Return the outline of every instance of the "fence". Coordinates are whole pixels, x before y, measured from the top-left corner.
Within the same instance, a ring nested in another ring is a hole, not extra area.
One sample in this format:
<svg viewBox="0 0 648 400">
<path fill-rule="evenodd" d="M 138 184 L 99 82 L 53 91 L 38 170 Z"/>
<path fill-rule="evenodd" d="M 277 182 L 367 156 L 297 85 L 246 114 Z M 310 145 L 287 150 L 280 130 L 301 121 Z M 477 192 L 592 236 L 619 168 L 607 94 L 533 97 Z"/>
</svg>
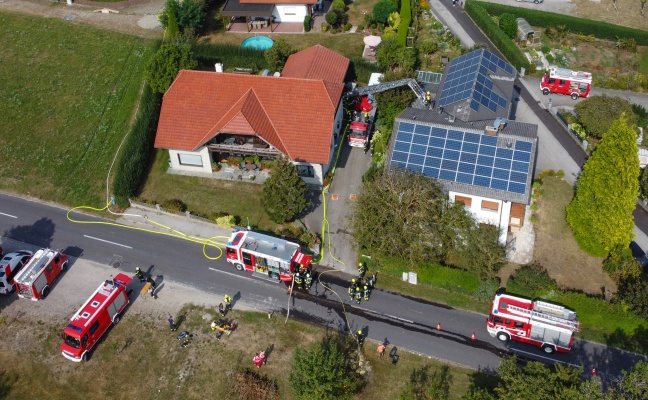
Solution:
<svg viewBox="0 0 648 400">
<path fill-rule="evenodd" d="M 212 225 L 218 226 L 215 222 L 209 219 L 195 215 L 191 214 L 191 211 L 179 212 L 171 212 L 164 209 L 161 205 L 157 204 L 154 205 L 136 201 L 136 200 L 129 199 L 130 205 L 135 208 L 141 209 L 147 211 L 154 211 L 154 212 L 168 215 L 178 217 L 182 217 L 198 221 Z"/>
</svg>

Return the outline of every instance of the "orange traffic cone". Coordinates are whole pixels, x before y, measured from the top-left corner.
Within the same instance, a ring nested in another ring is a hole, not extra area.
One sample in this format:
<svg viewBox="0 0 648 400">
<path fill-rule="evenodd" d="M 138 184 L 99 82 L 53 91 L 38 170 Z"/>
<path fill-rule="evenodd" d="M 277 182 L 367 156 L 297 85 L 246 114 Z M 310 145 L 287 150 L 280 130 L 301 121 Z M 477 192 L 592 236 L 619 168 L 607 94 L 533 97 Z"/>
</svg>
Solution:
<svg viewBox="0 0 648 400">
<path fill-rule="evenodd" d="M 471 336 L 471 340 L 473 340 L 473 342 L 476 338 L 474 331 L 473 334 Z"/>
<path fill-rule="evenodd" d="M 439 322 L 436 328 L 438 331 L 441 331 L 441 326 Z"/>
</svg>

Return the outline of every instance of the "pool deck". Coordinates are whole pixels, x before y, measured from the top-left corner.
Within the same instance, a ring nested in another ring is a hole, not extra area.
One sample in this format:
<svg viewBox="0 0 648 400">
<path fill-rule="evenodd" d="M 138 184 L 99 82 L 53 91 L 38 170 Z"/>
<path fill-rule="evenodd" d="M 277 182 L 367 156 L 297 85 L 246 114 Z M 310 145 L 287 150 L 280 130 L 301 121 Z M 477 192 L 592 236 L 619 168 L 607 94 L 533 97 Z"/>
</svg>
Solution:
<svg viewBox="0 0 648 400">
<path fill-rule="evenodd" d="M 254 28 L 249 31 L 244 21 L 242 22 L 235 21 L 229 24 L 228 32 L 243 33 L 252 33 L 256 34 L 260 33 L 264 33 L 268 34 L 273 33 L 304 33 L 304 28 L 303 23 L 293 22 L 283 22 L 273 23 L 272 28 L 269 26 L 262 28 Z"/>
</svg>

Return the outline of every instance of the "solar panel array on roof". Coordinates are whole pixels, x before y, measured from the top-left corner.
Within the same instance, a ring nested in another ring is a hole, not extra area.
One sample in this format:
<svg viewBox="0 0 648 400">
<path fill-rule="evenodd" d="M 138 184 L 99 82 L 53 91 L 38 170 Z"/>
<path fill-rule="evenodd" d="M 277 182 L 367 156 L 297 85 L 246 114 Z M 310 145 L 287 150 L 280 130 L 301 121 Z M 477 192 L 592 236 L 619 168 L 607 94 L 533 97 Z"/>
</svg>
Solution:
<svg viewBox="0 0 648 400">
<path fill-rule="evenodd" d="M 498 137 L 468 132 L 458 129 L 435 127 L 423 124 L 397 121 L 397 130 L 390 167 L 400 167 L 432 178 L 521 194 L 525 194 L 530 167 L 533 143 L 519 138 L 510 140 L 508 147 L 498 147 Z"/>
<path fill-rule="evenodd" d="M 453 59 L 449 64 L 446 78 L 439 101 L 441 107 L 471 98 L 470 108 L 478 112 L 480 104 L 495 113 L 498 106 L 502 108 L 507 107 L 507 100 L 493 90 L 493 82 L 488 74 L 495 74 L 499 69 L 510 75 L 514 72 L 513 67 L 489 51 L 481 49 Z"/>
<path fill-rule="evenodd" d="M 439 73 L 436 73 L 428 71 L 417 71 L 417 81 L 420 82 L 427 83 L 438 84 L 441 82 L 443 74 Z"/>
</svg>

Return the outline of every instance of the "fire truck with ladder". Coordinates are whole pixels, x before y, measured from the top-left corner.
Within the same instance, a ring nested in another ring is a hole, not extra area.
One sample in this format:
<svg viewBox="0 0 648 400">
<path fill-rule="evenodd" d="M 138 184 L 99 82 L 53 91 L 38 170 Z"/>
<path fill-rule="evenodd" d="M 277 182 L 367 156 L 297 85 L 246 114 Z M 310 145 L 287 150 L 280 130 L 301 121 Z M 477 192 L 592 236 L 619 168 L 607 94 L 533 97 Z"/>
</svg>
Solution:
<svg viewBox="0 0 648 400">
<path fill-rule="evenodd" d="M 90 352 L 110 326 L 119 322 L 123 311 L 129 302 L 128 294 L 126 288 L 133 278 L 119 272 L 112 280 L 107 280 L 101 284 L 83 305 L 74 315 L 62 334 L 63 341 L 61 345 L 62 355 L 69 360 L 76 362 L 87 361 Z"/>
<path fill-rule="evenodd" d="M 355 97 L 352 103 L 354 109 L 352 119 L 349 126 L 350 131 L 348 135 L 348 144 L 353 147 L 362 147 L 367 151 L 369 147 L 373 125 L 375 120 L 376 109 L 367 95 Z"/>
<path fill-rule="evenodd" d="M 540 86 L 543 94 L 556 93 L 570 96 L 574 101 L 580 97 L 586 98 L 589 97 L 592 80 L 592 74 L 588 72 L 576 71 L 570 69 L 553 67 L 547 69 L 541 81 Z"/>
<path fill-rule="evenodd" d="M 264 278 L 269 278 L 276 281 L 291 282 L 293 272 L 299 270 L 301 264 L 308 269 L 313 258 L 303 253 L 299 245 L 289 241 L 252 231 L 242 231 L 236 230 L 229 239 L 226 248 L 226 262 L 233 264 L 240 271 L 245 270 Z"/>
<path fill-rule="evenodd" d="M 564 307 L 539 300 L 534 301 L 521 297 L 503 293 L 497 293 L 494 297 L 490 314 L 486 322 L 488 333 L 502 341 L 513 340 L 531 344 L 541 347 L 545 353 L 551 354 L 556 351 L 561 352 L 568 352 L 572 345 L 574 332 L 579 331 L 580 325 L 576 318 L 576 313 Z"/>
<path fill-rule="evenodd" d="M 58 276 L 63 271 L 67 268 L 68 262 L 67 256 L 59 251 L 44 248 L 35 252 L 31 258 L 18 274 L 15 276 L 14 281 L 19 297 L 26 298 L 36 301 L 47 296 L 53 282 Z"/>
</svg>

